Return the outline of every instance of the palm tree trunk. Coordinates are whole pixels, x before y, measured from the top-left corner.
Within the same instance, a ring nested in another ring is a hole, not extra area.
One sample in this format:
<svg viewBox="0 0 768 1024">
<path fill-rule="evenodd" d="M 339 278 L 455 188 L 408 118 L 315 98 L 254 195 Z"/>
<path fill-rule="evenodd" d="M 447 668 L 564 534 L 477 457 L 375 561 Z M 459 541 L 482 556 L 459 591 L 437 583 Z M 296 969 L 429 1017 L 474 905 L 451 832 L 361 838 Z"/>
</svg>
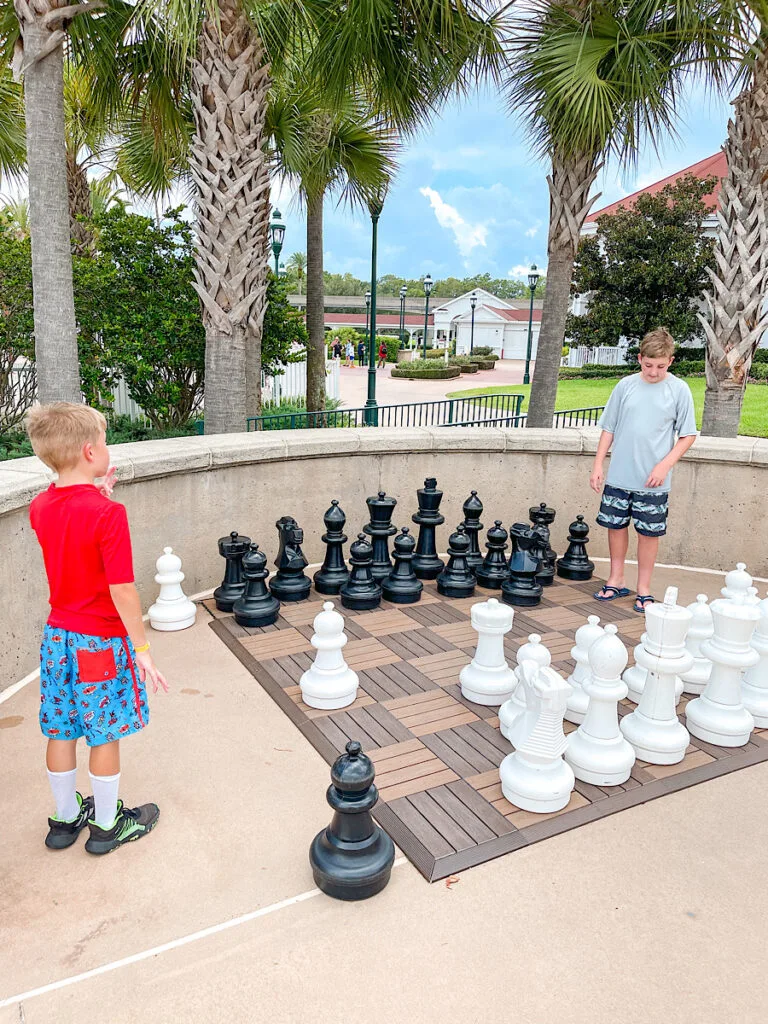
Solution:
<svg viewBox="0 0 768 1024">
<path fill-rule="evenodd" d="M 206 337 L 205 433 L 237 432 L 246 430 L 247 390 L 246 384 L 248 337 L 261 330 L 266 302 L 268 252 L 265 243 L 269 217 L 269 189 L 268 158 L 264 151 L 264 124 L 270 79 L 262 42 L 237 0 L 220 0 L 218 24 L 207 16 L 203 23 L 199 57 L 192 69 L 192 95 L 195 124 L 191 169 L 197 189 L 198 238 L 195 288 L 201 300 Z"/>
<path fill-rule="evenodd" d="M 86 173 L 84 167 L 78 164 L 76 155 L 68 150 L 66 154 L 68 198 L 70 221 L 70 232 L 73 250 L 78 255 L 85 255 L 93 243 L 93 234 L 87 223 L 93 216 L 93 211 L 90 190 Z"/>
<path fill-rule="evenodd" d="M 307 199 L 307 222 L 306 317 L 309 339 L 307 358 L 307 388 L 306 403 L 308 411 L 321 411 L 325 409 L 326 391 L 325 381 L 326 363 L 326 346 L 324 324 L 323 231 L 323 195 Z"/>
<path fill-rule="evenodd" d="M 553 156 L 552 173 L 547 179 L 550 193 L 550 219 L 548 241 L 548 266 L 540 329 L 526 425 L 530 427 L 552 427 L 567 314 L 569 306 L 572 272 L 582 226 L 590 208 L 599 195 L 589 198 L 589 192 L 600 169 L 595 155 L 585 153 L 573 158 L 564 158 L 556 152 Z"/>
<path fill-rule="evenodd" d="M 765 308 L 768 283 L 768 183 L 764 175 L 768 158 L 768 56 L 764 51 L 755 62 L 752 83 L 734 102 L 735 113 L 728 125 L 728 137 L 724 147 L 729 171 L 721 186 L 715 254 L 716 268 L 709 271 L 712 289 L 704 293 L 708 315 L 699 315 L 706 335 L 706 385 L 702 434 L 725 437 L 737 437 L 745 388 L 755 350 L 768 325 L 768 312 Z"/>
</svg>

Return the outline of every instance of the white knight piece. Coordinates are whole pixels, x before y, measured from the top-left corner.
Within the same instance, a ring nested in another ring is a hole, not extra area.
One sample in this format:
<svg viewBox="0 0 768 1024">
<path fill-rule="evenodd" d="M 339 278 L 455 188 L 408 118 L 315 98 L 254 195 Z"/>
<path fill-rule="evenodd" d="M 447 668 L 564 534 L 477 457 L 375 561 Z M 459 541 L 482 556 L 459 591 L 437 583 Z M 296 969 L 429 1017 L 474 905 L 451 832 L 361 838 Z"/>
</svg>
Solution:
<svg viewBox="0 0 768 1024">
<path fill-rule="evenodd" d="M 471 623 L 478 635 L 476 651 L 471 663 L 462 669 L 459 677 L 463 696 L 474 703 L 497 706 L 511 697 L 516 685 L 516 678 L 504 655 L 504 637 L 512 628 L 514 612 L 512 608 L 491 597 L 487 601 L 474 604 L 471 609 Z"/>
<path fill-rule="evenodd" d="M 510 698 L 504 702 L 499 711 L 500 730 L 507 739 L 511 739 L 511 730 L 517 718 L 526 711 L 526 692 L 522 677 L 520 666 L 524 660 L 532 660 L 543 667 L 548 667 L 551 663 L 551 655 L 538 634 L 531 634 L 528 638 L 528 642 L 520 647 L 517 653 L 517 666 L 514 673 L 517 681 L 513 692 Z"/>
<path fill-rule="evenodd" d="M 185 596 L 181 584 L 186 576 L 181 570 L 181 559 L 173 551 L 171 547 L 165 547 L 163 555 L 157 559 L 155 580 L 160 586 L 159 598 L 148 610 L 149 621 L 153 629 L 160 631 L 175 631 L 187 628 L 194 624 L 196 616 L 196 605 Z"/>
<path fill-rule="evenodd" d="M 313 665 L 301 675 L 300 686 L 304 703 L 311 707 L 321 709 L 339 709 L 355 702 L 359 682 L 357 674 L 349 668 L 344 659 L 342 651 L 347 642 L 343 616 L 335 610 L 333 602 L 327 600 L 313 622 L 314 634 L 311 639 L 312 645 L 317 651 Z"/>
</svg>

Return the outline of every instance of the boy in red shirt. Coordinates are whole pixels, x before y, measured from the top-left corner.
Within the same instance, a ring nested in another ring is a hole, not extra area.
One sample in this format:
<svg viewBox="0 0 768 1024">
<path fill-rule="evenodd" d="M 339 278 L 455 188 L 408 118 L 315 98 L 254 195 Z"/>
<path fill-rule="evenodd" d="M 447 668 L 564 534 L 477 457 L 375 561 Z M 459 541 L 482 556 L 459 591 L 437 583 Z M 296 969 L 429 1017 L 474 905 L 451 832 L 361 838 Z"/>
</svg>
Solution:
<svg viewBox="0 0 768 1024">
<path fill-rule="evenodd" d="M 128 810 L 118 798 L 120 774 L 119 740 L 142 729 L 150 719 L 144 683 L 149 676 L 155 692 L 168 685 L 150 655 L 133 574 L 130 536 L 125 507 L 108 499 L 113 483 L 106 440 L 106 421 L 100 413 L 86 406 L 62 402 L 33 408 L 24 422 L 36 455 L 58 474 L 58 480 L 30 503 L 30 521 L 41 545 L 49 584 L 51 612 L 46 624 L 41 649 L 41 730 L 48 739 L 46 762 L 56 807 L 45 842 L 53 850 L 71 846 L 87 823 L 90 833 L 84 848 L 92 854 L 105 854 L 148 833 L 156 825 L 160 811 L 154 803 Z M 89 770 L 94 796 L 84 798 L 76 790 L 76 742 L 83 735 L 90 750 Z M 106 478 L 101 488 L 95 487 L 96 478 Z"/>
</svg>

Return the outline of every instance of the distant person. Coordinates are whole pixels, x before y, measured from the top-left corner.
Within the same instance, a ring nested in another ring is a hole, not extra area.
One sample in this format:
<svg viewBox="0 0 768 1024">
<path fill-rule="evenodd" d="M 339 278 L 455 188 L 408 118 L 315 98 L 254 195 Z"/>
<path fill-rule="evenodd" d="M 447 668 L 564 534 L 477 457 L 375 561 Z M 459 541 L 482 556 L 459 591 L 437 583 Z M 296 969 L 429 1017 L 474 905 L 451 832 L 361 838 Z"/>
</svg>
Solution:
<svg viewBox="0 0 768 1024">
<path fill-rule="evenodd" d="M 364 341 L 359 341 L 357 348 L 358 362 L 361 367 L 365 365 L 366 361 L 366 346 Z"/>
<path fill-rule="evenodd" d="M 341 358 L 342 346 L 337 335 L 333 340 L 332 349 L 332 353 L 333 359 L 337 360 Z"/>
<path fill-rule="evenodd" d="M 347 341 L 345 349 L 345 366 L 350 367 L 354 367 L 354 349 L 353 345 L 351 341 Z"/>
<path fill-rule="evenodd" d="M 387 348 L 385 343 L 381 342 L 379 346 L 378 353 L 378 361 L 377 368 L 381 368 L 385 367 L 386 358 L 387 354 Z"/>
</svg>

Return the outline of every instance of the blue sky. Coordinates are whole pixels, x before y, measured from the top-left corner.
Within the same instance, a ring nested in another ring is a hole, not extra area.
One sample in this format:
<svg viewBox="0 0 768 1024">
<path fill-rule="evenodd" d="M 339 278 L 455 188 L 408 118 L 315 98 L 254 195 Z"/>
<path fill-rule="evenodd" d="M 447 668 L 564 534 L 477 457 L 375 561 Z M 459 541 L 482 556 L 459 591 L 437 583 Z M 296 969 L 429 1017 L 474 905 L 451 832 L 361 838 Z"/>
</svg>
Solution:
<svg viewBox="0 0 768 1024">
<path fill-rule="evenodd" d="M 545 166 L 533 159 L 521 119 L 508 114 L 500 97 L 485 91 L 458 105 L 451 106 L 399 154 L 400 171 L 385 204 L 379 227 L 379 272 L 418 278 L 428 272 L 435 278 L 488 272 L 495 277 L 520 277 L 531 261 L 545 267 L 548 202 Z M 724 141 L 730 106 L 726 100 L 710 100 L 699 87 L 690 92 L 678 139 L 664 139 L 660 153 L 644 152 L 636 169 L 620 173 L 615 165 L 606 167 L 599 177 L 597 209 L 716 152 Z M 349 212 L 328 200 L 325 210 L 325 270 L 367 278 L 370 274 L 370 222 L 366 214 Z M 305 224 L 301 209 L 286 190 L 276 190 L 275 198 L 287 224 L 284 254 L 306 249 Z"/>
</svg>

